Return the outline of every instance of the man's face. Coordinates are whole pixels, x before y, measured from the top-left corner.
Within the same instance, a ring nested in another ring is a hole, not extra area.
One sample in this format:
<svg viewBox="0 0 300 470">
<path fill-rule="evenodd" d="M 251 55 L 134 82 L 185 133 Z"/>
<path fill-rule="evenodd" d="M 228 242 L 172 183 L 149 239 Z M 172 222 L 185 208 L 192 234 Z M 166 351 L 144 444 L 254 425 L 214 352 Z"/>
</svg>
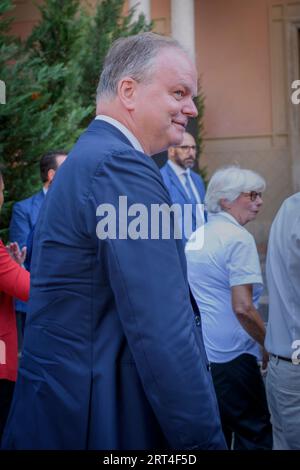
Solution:
<svg viewBox="0 0 300 470">
<path fill-rule="evenodd" d="M 51 184 L 55 175 L 56 172 L 60 165 L 64 162 L 67 157 L 67 155 L 57 155 L 55 159 L 56 161 L 56 166 L 57 164 L 56 170 L 52 169 L 48 170 L 48 184 Z"/>
<path fill-rule="evenodd" d="M 197 95 L 197 75 L 195 67 L 183 51 L 173 48 L 168 48 L 161 51 L 156 58 L 152 75 L 149 82 L 137 84 L 135 103 L 135 108 L 133 113 L 134 127 L 134 132 L 146 152 L 151 155 L 159 152 L 167 148 L 172 145 L 177 145 L 181 144 L 188 120 L 188 118 L 197 116 L 197 110 L 193 101 L 193 97 Z"/>
<path fill-rule="evenodd" d="M 178 146 L 169 147 L 168 154 L 169 159 L 184 169 L 193 168 L 196 158 L 196 143 L 194 137 L 188 133 L 184 133 L 183 142 Z"/>
</svg>

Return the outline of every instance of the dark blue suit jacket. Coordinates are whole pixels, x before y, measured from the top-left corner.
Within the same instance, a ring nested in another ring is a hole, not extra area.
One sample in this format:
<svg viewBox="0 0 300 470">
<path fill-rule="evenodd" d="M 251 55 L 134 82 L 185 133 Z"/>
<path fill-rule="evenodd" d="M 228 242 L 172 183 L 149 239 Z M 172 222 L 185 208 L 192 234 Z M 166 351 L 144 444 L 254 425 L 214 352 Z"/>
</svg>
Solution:
<svg viewBox="0 0 300 470">
<path fill-rule="evenodd" d="M 36 223 L 39 213 L 41 207 L 45 197 L 43 190 L 41 190 L 29 198 L 22 200 L 14 204 L 9 229 L 9 237 L 11 242 L 18 242 L 20 248 L 28 245 L 28 238 Z M 27 303 L 17 300 L 16 301 L 16 310 L 26 313 L 27 309 Z"/>
<path fill-rule="evenodd" d="M 181 240 L 121 239 L 98 240 L 95 227 L 101 218 L 95 214 L 100 204 L 109 204 L 118 209 L 119 195 L 128 196 L 128 206 L 141 202 L 150 210 L 150 204 L 170 204 L 169 196 L 156 165 L 149 157 L 133 148 L 124 135 L 108 123 L 95 119 L 79 140 L 58 173 L 49 191 L 36 226 L 31 271 L 32 277 L 31 292 L 22 359 L 10 414 L 3 440 L 3 447 L 11 449 L 180 449 L 225 448 L 214 390 L 204 348 L 198 310 L 194 312 L 190 301 L 183 248 Z"/>
<path fill-rule="evenodd" d="M 10 240 L 14 242 L 17 241 L 20 247 L 21 248 L 26 245 L 28 236 L 31 231 L 35 225 L 39 214 L 40 209 L 45 197 L 43 189 L 32 196 L 28 198 L 15 203 L 13 207 L 12 216 L 10 224 L 9 231 Z"/>
<path fill-rule="evenodd" d="M 165 184 L 169 191 L 172 203 L 176 204 L 180 204 L 182 207 L 186 204 L 191 204 L 190 200 L 185 190 L 178 177 L 172 168 L 167 162 L 160 170 Z M 205 193 L 205 186 L 201 176 L 191 170 L 190 173 L 191 178 L 197 190 L 202 204 L 204 203 Z M 194 232 L 197 228 L 196 223 L 196 212 L 197 211 L 193 210 L 192 215 L 192 228 Z M 183 236 L 184 244 L 188 240 Z M 184 230 L 182 233 L 184 234 Z"/>
</svg>

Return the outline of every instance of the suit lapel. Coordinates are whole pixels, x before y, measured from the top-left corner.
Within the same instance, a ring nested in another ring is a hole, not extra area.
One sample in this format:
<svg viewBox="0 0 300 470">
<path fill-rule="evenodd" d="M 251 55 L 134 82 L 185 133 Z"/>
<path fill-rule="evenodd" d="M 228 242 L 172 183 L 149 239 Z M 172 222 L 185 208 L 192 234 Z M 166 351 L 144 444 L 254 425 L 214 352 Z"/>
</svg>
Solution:
<svg viewBox="0 0 300 470">
<path fill-rule="evenodd" d="M 45 197 L 43 190 L 42 190 L 37 193 L 37 194 L 33 196 L 32 201 L 31 221 L 33 227 L 35 225 L 37 220 L 40 209 Z"/>
<path fill-rule="evenodd" d="M 178 177 L 168 163 L 168 171 L 171 182 L 177 189 L 180 193 L 186 202 L 188 203 L 190 202 L 186 192 L 183 187 Z"/>
</svg>

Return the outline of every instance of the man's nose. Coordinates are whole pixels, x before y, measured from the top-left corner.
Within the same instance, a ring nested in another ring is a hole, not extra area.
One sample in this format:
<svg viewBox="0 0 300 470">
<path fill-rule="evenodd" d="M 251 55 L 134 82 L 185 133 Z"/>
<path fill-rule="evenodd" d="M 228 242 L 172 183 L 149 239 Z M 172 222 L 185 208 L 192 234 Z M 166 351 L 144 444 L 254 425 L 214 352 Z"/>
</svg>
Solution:
<svg viewBox="0 0 300 470">
<path fill-rule="evenodd" d="M 189 98 L 187 102 L 185 104 L 182 110 L 183 114 L 193 118 L 197 116 L 198 115 L 198 111 L 196 106 L 192 98 Z"/>
<path fill-rule="evenodd" d="M 191 146 L 189 147 L 189 151 L 188 153 L 190 158 L 191 158 L 195 159 L 196 155 L 196 151 L 194 147 L 195 146 Z"/>
</svg>

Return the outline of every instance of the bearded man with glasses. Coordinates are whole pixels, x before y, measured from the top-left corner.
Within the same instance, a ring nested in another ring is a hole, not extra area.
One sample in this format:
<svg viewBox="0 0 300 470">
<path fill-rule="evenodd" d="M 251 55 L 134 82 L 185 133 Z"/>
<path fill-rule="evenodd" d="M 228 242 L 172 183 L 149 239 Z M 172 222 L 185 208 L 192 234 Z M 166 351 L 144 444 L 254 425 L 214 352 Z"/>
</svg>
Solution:
<svg viewBox="0 0 300 470">
<path fill-rule="evenodd" d="M 196 160 L 197 152 L 195 138 L 186 131 L 181 145 L 168 147 L 168 161 L 161 169 L 161 173 L 165 184 L 169 191 L 171 199 L 173 204 L 179 204 L 182 208 L 182 214 L 186 204 L 192 205 L 192 232 L 196 230 L 203 221 L 203 210 L 200 215 L 201 207 L 199 205 L 203 204 L 205 195 L 205 186 L 202 177 L 192 170 Z M 182 238 L 185 245 L 190 234 L 184 232 L 184 227 L 182 227 Z"/>
</svg>

